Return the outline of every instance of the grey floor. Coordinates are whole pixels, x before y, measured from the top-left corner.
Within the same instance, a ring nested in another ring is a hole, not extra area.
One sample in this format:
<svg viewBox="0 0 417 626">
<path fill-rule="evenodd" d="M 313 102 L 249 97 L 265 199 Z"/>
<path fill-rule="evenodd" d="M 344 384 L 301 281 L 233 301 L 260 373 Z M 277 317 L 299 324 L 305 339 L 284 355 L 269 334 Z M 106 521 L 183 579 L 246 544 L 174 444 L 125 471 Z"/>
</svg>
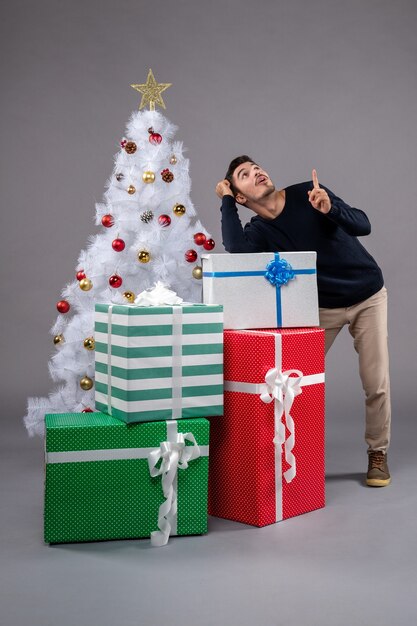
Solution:
<svg viewBox="0 0 417 626">
<path fill-rule="evenodd" d="M 417 623 L 417 505 L 415 444 L 417 432 L 412 403 L 395 396 L 395 425 L 389 459 L 393 482 L 388 488 L 370 489 L 363 485 L 366 457 L 362 434 L 362 404 L 358 379 L 346 380 L 347 389 L 334 390 L 341 368 L 333 369 L 330 360 L 327 376 L 327 505 L 324 509 L 261 529 L 213 518 L 209 519 L 209 532 L 206 536 L 173 538 L 165 548 L 151 549 L 148 540 L 123 541 L 47 546 L 42 541 L 43 459 L 43 440 L 27 438 L 16 408 L 11 406 L 3 425 L 0 454 L 1 515 L 0 538 L 0 625 L 5 626 L 147 626 L 166 623 L 170 626 L 198 625 L 345 626 L 410 626 Z M 351 355 L 344 374 L 348 377 L 354 363 Z"/>
</svg>

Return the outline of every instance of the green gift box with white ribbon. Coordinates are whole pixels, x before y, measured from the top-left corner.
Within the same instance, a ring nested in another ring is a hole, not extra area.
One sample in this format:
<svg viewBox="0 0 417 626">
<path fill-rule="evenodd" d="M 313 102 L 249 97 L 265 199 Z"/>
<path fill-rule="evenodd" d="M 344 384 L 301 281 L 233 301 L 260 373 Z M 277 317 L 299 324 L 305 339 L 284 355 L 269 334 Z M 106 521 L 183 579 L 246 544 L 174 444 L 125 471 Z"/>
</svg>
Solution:
<svg viewBox="0 0 417 626">
<path fill-rule="evenodd" d="M 174 420 L 127 425 L 111 416 L 100 413 L 71 413 L 67 414 L 48 414 L 45 418 L 45 484 L 44 537 L 46 543 L 60 543 L 150 537 L 153 545 L 161 546 L 166 544 L 170 535 L 185 535 L 207 533 L 207 493 L 209 437 L 209 421 L 202 419 Z"/>
<path fill-rule="evenodd" d="M 95 304 L 95 397 L 97 409 L 128 423 L 134 422 L 223 415 L 223 307 L 219 305 L 189 304 L 166 306 L 150 306 Z"/>
</svg>

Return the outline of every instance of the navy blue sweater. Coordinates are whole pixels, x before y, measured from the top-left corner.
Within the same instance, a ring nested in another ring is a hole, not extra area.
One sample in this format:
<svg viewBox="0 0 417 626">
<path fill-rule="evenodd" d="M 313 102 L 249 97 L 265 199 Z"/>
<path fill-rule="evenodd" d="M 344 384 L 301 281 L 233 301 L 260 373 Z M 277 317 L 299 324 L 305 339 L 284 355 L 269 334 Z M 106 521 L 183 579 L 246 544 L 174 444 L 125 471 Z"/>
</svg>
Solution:
<svg viewBox="0 0 417 626">
<path fill-rule="evenodd" d="M 328 308 L 345 307 L 351 306 L 368 298 L 381 289 L 384 283 L 381 270 L 373 258 L 362 245 L 356 237 L 370 234 L 371 229 L 370 222 L 362 210 L 351 207 L 327 188 L 321 185 L 327 191 L 332 205 L 329 213 L 323 214 L 313 208 L 308 199 L 307 191 L 313 188 L 312 180 L 284 188 L 286 195 L 284 208 L 280 215 L 275 218 L 269 219 L 256 215 L 243 228 L 238 213 L 234 198 L 226 194 L 221 201 L 223 246 L 230 253 L 254 252 L 317 251 L 317 276 L 319 300 L 319 306 Z"/>
</svg>

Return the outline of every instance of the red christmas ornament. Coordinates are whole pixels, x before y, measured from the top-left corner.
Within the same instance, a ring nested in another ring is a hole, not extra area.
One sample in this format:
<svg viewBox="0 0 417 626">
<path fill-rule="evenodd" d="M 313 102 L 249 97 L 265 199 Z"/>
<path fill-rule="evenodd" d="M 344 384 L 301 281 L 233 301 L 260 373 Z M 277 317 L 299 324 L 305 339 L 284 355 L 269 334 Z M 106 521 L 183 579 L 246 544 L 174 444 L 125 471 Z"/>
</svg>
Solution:
<svg viewBox="0 0 417 626">
<path fill-rule="evenodd" d="M 120 144 L 122 148 L 126 148 L 125 147 L 127 143 L 127 139 L 122 139 L 124 140 L 120 141 Z"/>
<path fill-rule="evenodd" d="M 107 228 L 109 228 L 113 226 L 114 224 L 114 219 L 112 215 L 111 214 L 107 214 L 103 216 L 101 221 L 103 226 Z"/>
<path fill-rule="evenodd" d="M 65 300 L 62 300 L 57 302 L 56 307 L 58 311 L 58 312 L 63 313 L 63 314 L 68 312 L 70 310 L 70 306 L 69 302 Z"/>
<path fill-rule="evenodd" d="M 192 249 L 185 251 L 185 257 L 186 261 L 191 263 L 196 261 L 197 257 L 198 256 L 196 251 Z"/>
<path fill-rule="evenodd" d="M 211 250 L 215 247 L 215 243 L 213 239 L 211 237 L 210 239 L 206 239 L 206 240 L 203 244 L 204 249 L 207 250 Z"/>
<path fill-rule="evenodd" d="M 120 238 L 116 238 L 112 243 L 112 247 L 116 252 L 120 252 L 124 250 L 125 246 L 125 244 L 124 240 Z"/>
<path fill-rule="evenodd" d="M 162 136 L 158 133 L 154 132 L 153 128 L 151 126 L 148 130 L 149 134 L 149 142 L 154 145 L 158 145 L 160 144 L 162 140 Z"/>
<path fill-rule="evenodd" d="M 82 269 L 76 272 L 76 278 L 79 282 L 80 281 L 86 277 L 86 275 L 83 269 Z"/>
<path fill-rule="evenodd" d="M 110 276 L 109 281 L 109 285 L 113 288 L 119 288 L 122 284 L 123 280 L 122 279 L 119 275 L 115 274 L 114 274 Z"/>
<path fill-rule="evenodd" d="M 93 412 L 93 411 L 90 407 L 86 407 L 86 408 L 82 410 L 82 413 L 86 413 Z"/>
<path fill-rule="evenodd" d="M 194 235 L 194 242 L 198 245 L 203 245 L 206 240 L 206 235 L 205 237 L 204 233 L 199 232 L 195 234 Z"/>
<path fill-rule="evenodd" d="M 161 227 L 168 227 L 171 223 L 171 219 L 169 215 L 165 214 L 161 214 L 158 218 L 158 223 L 159 223 Z"/>
</svg>

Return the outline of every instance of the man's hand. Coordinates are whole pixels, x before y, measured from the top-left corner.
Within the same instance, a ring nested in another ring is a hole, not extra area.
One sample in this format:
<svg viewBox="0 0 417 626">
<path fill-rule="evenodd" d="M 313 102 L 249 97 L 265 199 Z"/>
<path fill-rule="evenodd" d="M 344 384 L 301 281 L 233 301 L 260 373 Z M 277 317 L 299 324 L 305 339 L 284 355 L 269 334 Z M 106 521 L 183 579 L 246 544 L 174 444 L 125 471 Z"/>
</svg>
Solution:
<svg viewBox="0 0 417 626">
<path fill-rule="evenodd" d="M 327 193 L 324 189 L 320 188 L 318 180 L 316 169 L 312 169 L 313 190 L 308 191 L 308 198 L 313 207 L 318 210 L 324 214 L 326 214 L 330 211 L 331 205 L 330 199 Z"/>
<path fill-rule="evenodd" d="M 216 194 L 217 194 L 219 198 L 223 198 L 223 196 L 227 195 L 231 195 L 234 198 L 232 190 L 231 192 L 230 182 L 225 179 L 224 179 L 217 184 L 216 189 Z"/>
</svg>

